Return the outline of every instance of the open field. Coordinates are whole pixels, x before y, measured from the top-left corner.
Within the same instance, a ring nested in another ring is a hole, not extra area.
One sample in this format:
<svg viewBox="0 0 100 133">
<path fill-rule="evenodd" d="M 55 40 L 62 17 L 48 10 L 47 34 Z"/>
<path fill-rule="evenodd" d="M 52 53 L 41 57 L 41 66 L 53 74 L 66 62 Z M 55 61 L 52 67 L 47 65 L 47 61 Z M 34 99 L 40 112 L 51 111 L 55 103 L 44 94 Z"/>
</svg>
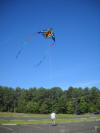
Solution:
<svg viewBox="0 0 100 133">
<path fill-rule="evenodd" d="M 0 124 L 47 124 L 48 122 L 48 125 L 51 121 L 50 120 L 50 114 L 32 114 L 16 113 L 0 113 Z M 100 115 L 87 114 L 81 115 L 77 115 L 61 114 L 57 114 L 57 118 L 56 122 L 59 123 L 65 123 L 80 122 L 95 121 L 99 121 L 100 119 Z"/>
<path fill-rule="evenodd" d="M 37 114 L 23 113 L 18 113 L 4 112 L 0 112 L 0 118 L 1 116 L 6 117 L 36 117 L 45 118 L 43 117 L 47 118 L 51 115 L 49 114 Z M 57 117 L 76 117 L 79 116 L 77 117 L 88 116 L 96 116 L 93 114 L 88 113 L 86 114 L 81 115 L 69 114 L 57 114 Z"/>
<path fill-rule="evenodd" d="M 87 114 L 83 115 L 77 115 L 61 114 L 57 114 L 57 119 L 56 121 L 57 125 L 55 126 L 51 126 L 50 115 L 51 114 L 45 114 L 47 115 L 41 114 L 33 114 L 15 113 L 0 113 L 0 133 L 94 133 L 95 129 L 95 125 L 96 126 L 100 127 L 100 115 Z"/>
<path fill-rule="evenodd" d="M 39 118 L 44 117 L 42 118 L 46 117 L 46 118 L 50 116 L 47 114 L 31 114 L 25 113 L 27 114 L 23 113 L 18 113 L 4 112 L 0 112 L 0 117 L 41 117 Z"/>
</svg>

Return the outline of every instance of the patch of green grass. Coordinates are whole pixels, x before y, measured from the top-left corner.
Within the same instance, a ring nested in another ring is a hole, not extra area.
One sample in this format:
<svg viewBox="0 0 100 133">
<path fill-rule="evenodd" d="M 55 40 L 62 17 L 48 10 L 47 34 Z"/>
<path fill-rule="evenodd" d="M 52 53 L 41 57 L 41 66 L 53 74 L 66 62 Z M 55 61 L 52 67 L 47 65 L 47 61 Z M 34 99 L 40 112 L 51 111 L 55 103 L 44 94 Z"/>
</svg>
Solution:
<svg viewBox="0 0 100 133">
<path fill-rule="evenodd" d="M 3 124 L 15 124 L 19 125 L 28 124 L 43 124 L 50 123 L 50 121 L 48 120 L 46 121 L 0 121 L 0 125 Z"/>
<path fill-rule="evenodd" d="M 63 120 L 57 120 L 57 123 L 61 123 L 74 122 L 82 122 L 93 121 L 100 120 L 100 117 L 94 117 L 96 118 L 91 117 L 93 118 L 89 117 L 91 118 L 87 118 L 83 119 L 85 118 L 79 119 L 75 119 Z"/>
<path fill-rule="evenodd" d="M 38 114 L 24 113 L 18 113 L 4 112 L 0 112 L 0 117 L 28 117 L 41 118 L 50 118 L 50 114 Z M 92 116 L 96 116 L 93 114 L 85 114 L 81 115 L 71 114 L 57 114 L 57 116 L 58 118 L 63 117 L 87 117 L 90 116 L 88 117 Z"/>
<path fill-rule="evenodd" d="M 36 114 L 22 113 L 18 113 L 4 112 L 0 112 L 0 117 L 30 117 L 43 118 L 49 118 L 51 116 L 48 114 Z"/>
<path fill-rule="evenodd" d="M 87 114 L 80 115 L 72 114 L 57 114 L 57 117 L 87 117 L 94 116 L 96 115 L 92 114 L 87 113 Z"/>
</svg>

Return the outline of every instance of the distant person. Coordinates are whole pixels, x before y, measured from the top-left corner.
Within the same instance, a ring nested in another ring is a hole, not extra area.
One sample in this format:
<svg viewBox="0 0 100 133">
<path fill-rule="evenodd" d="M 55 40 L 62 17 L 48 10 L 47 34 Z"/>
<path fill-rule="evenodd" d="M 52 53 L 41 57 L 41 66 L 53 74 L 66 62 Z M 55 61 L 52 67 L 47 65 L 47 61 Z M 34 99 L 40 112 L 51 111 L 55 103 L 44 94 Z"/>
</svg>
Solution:
<svg viewBox="0 0 100 133">
<path fill-rule="evenodd" d="M 50 117 L 51 116 L 52 125 L 56 125 L 56 121 L 55 123 L 56 119 L 56 114 L 55 113 L 51 113 Z"/>
</svg>

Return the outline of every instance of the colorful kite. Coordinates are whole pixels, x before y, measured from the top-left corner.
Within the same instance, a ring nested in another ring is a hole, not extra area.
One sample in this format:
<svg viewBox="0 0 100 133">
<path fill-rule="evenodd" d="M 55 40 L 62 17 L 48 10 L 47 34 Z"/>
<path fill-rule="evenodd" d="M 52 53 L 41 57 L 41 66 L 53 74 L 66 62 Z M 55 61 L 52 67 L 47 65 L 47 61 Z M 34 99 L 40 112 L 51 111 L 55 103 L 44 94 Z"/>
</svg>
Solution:
<svg viewBox="0 0 100 133">
<path fill-rule="evenodd" d="M 44 36 L 44 38 L 47 38 L 45 39 L 50 38 L 53 40 L 53 43 L 49 45 L 48 49 L 49 48 L 52 47 L 54 45 L 55 41 L 55 36 L 52 29 L 51 28 L 48 30 L 43 30 L 39 32 L 36 32 L 39 34 Z M 16 58 L 18 58 L 22 51 L 25 46 L 28 42 L 34 35 L 35 34 L 31 34 L 24 43 L 24 44 L 20 50 L 18 52 L 16 56 Z M 40 65 L 46 57 L 47 53 L 47 51 L 45 55 L 44 53 L 44 55 L 40 61 L 37 65 Z"/>
<path fill-rule="evenodd" d="M 52 38 L 52 39 L 55 43 L 55 37 L 52 29 L 48 29 L 50 30 L 45 30 L 38 32 L 38 33 L 42 35 L 46 38 Z"/>
</svg>

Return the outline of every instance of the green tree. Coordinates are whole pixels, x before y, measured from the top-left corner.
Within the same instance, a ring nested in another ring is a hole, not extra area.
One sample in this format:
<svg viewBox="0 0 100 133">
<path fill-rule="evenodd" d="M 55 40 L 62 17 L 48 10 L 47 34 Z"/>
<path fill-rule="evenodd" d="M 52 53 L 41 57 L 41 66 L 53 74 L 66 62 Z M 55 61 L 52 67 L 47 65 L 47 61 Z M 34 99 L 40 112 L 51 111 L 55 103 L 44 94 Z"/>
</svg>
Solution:
<svg viewBox="0 0 100 133">
<path fill-rule="evenodd" d="M 88 103 L 86 102 L 84 97 L 81 97 L 80 102 L 78 108 L 78 110 L 80 110 L 85 113 L 86 112 L 88 112 Z"/>
<path fill-rule="evenodd" d="M 66 113 L 66 100 L 64 96 L 61 96 L 58 100 L 58 107 L 57 105 L 58 109 L 57 112 L 62 113 Z"/>
<path fill-rule="evenodd" d="M 27 91 L 24 89 L 20 90 L 19 88 L 18 93 L 19 96 L 17 100 L 17 104 L 16 111 L 18 112 L 22 112 L 20 113 L 25 112 L 26 112 L 26 106 L 27 104 L 26 100 L 27 94 L 26 96 L 27 92 L 26 94 Z"/>
<path fill-rule="evenodd" d="M 75 113 L 74 112 L 74 105 L 72 101 L 68 101 L 70 102 L 67 102 L 67 106 L 65 107 L 67 107 L 67 111 L 65 111 L 69 114 Z"/>
<path fill-rule="evenodd" d="M 31 113 L 35 112 L 34 111 L 33 104 L 33 102 L 28 102 L 26 106 L 26 112 Z"/>
<path fill-rule="evenodd" d="M 80 88 L 76 88 L 70 87 L 66 90 L 64 91 L 59 87 L 54 87 L 50 89 L 47 89 L 42 87 L 37 89 L 36 87 L 27 89 L 23 89 L 19 87 L 18 87 L 15 89 L 14 89 L 10 87 L 6 87 L 0 86 L 0 111 L 18 112 L 22 112 L 39 113 L 50 113 L 53 111 L 55 111 L 57 113 L 73 113 L 78 109 L 83 111 L 84 113 L 97 111 L 100 112 L 100 91 L 99 89 L 95 87 L 90 88 L 83 88 L 85 89 Z"/>
<path fill-rule="evenodd" d="M 48 106 L 45 102 L 41 104 L 40 109 L 39 108 L 40 113 L 45 114 L 49 113 L 48 112 Z"/>
</svg>

